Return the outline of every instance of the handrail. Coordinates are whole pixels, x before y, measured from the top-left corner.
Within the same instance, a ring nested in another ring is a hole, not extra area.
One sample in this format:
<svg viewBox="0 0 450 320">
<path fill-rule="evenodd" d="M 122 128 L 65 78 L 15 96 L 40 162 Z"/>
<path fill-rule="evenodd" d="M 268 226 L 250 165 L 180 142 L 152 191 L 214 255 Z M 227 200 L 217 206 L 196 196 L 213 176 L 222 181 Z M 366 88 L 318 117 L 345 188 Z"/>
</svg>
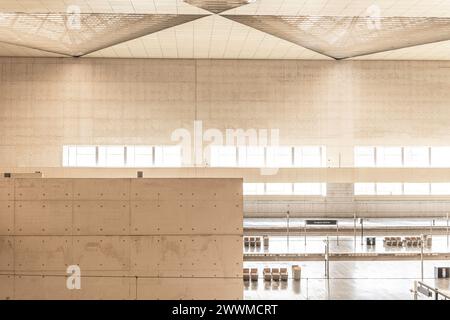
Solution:
<svg viewBox="0 0 450 320">
<path fill-rule="evenodd" d="M 425 295 L 430 298 L 431 296 L 432 298 L 434 293 L 434 299 L 437 300 L 450 300 L 450 295 L 444 293 L 437 288 L 434 288 L 421 281 L 414 281 L 414 288 L 415 289 L 411 290 L 414 294 L 414 300 L 417 300 L 419 294 L 421 294 Z M 444 299 L 439 299 L 441 297 Z"/>
</svg>

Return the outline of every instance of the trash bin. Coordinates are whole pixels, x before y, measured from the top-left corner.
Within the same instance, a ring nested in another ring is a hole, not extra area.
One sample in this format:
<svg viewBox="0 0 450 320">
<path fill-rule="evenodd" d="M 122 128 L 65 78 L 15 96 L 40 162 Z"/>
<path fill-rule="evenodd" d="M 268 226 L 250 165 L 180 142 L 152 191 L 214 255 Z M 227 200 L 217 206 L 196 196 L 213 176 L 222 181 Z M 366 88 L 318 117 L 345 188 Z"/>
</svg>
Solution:
<svg viewBox="0 0 450 320">
<path fill-rule="evenodd" d="M 366 237 L 366 245 L 369 246 L 375 246 L 376 244 L 376 238 L 374 237 Z"/>
<path fill-rule="evenodd" d="M 300 281 L 301 277 L 301 267 L 297 265 L 293 265 L 292 268 L 292 276 L 294 280 L 299 281 Z"/>
<path fill-rule="evenodd" d="M 450 278 L 450 267 L 435 267 L 435 278 Z"/>
</svg>

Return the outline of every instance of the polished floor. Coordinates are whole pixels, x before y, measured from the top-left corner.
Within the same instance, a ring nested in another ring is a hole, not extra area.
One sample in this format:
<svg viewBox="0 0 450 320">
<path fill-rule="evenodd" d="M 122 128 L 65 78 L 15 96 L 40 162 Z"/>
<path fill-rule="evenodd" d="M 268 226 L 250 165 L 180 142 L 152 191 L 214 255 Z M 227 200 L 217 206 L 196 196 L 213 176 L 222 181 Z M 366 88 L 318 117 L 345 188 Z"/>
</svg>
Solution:
<svg viewBox="0 0 450 320">
<path fill-rule="evenodd" d="M 332 261 L 329 266 L 330 278 L 325 278 L 325 263 L 318 261 L 306 261 L 302 262 L 278 262 L 274 263 L 252 262 L 245 262 L 244 267 L 259 268 L 259 278 L 257 282 L 244 282 L 244 299 L 249 300 L 260 299 L 275 300 L 279 299 L 320 300 L 324 299 L 371 300 L 404 300 L 413 299 L 412 289 L 415 280 L 421 280 L 421 261 Z M 434 266 L 450 266 L 450 261 L 424 261 L 424 282 L 445 292 L 450 293 L 450 279 L 434 279 Z M 285 282 L 265 282 L 262 277 L 262 271 L 264 267 L 284 267 L 288 268 L 290 279 Z M 291 279 L 291 267 L 294 263 L 302 267 L 302 276 L 301 281 L 295 281 Z"/>
</svg>

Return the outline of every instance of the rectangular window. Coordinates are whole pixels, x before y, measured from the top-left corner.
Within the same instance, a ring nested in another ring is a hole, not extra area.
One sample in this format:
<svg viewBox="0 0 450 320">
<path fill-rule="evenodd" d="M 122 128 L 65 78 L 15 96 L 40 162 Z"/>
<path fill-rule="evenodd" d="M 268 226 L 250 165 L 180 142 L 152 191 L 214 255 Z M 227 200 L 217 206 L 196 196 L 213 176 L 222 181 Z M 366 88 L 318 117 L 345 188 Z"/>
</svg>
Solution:
<svg viewBox="0 0 450 320">
<path fill-rule="evenodd" d="M 278 196 L 289 195 L 320 196 L 326 196 L 326 183 L 243 183 L 243 189 L 244 195 L 280 195 Z"/>
<path fill-rule="evenodd" d="M 325 147 L 315 146 L 306 146 L 304 147 L 294 147 L 294 167 L 325 167 Z"/>
<path fill-rule="evenodd" d="M 294 183 L 294 187 L 293 194 L 295 195 L 322 196 L 326 196 L 326 184 L 324 183 Z"/>
<path fill-rule="evenodd" d="M 76 148 L 72 146 L 63 146 L 63 167 L 75 166 L 76 162 Z"/>
<path fill-rule="evenodd" d="M 280 168 L 292 167 L 293 163 L 292 147 L 284 146 L 279 146 L 275 147 L 267 147 L 266 149 L 267 157 L 266 161 L 267 165 L 267 167 Z"/>
<path fill-rule="evenodd" d="M 355 183 L 354 186 L 354 194 L 357 195 L 376 195 L 375 184 L 376 183 Z"/>
<path fill-rule="evenodd" d="M 210 159 L 212 168 L 213 167 L 236 167 L 237 164 L 236 159 L 236 149 L 238 149 L 234 146 L 214 146 L 214 145 L 210 147 L 211 153 L 211 159 Z"/>
<path fill-rule="evenodd" d="M 76 149 L 76 166 L 83 167 L 92 167 L 96 166 L 96 158 L 97 160 L 96 151 L 97 153 L 96 148 L 95 146 L 77 146 Z"/>
<path fill-rule="evenodd" d="M 181 147 L 179 146 L 155 146 L 155 166 L 160 167 L 181 167 L 182 160 Z"/>
<path fill-rule="evenodd" d="M 379 167 L 402 167 L 403 164 L 402 159 L 402 148 L 400 147 L 377 147 L 376 150 L 376 165 Z"/>
<path fill-rule="evenodd" d="M 404 183 L 403 187 L 404 189 L 404 195 L 429 195 L 430 193 L 430 184 L 428 183 Z"/>
<path fill-rule="evenodd" d="M 63 166 L 74 167 L 95 167 L 97 164 L 97 146 L 63 146 Z"/>
<path fill-rule="evenodd" d="M 293 192 L 292 187 L 292 183 L 266 183 L 266 194 L 269 195 L 292 195 Z"/>
<path fill-rule="evenodd" d="M 262 146 L 246 146 L 238 148 L 238 167 L 247 167 L 260 168 L 265 166 L 265 148 Z"/>
<path fill-rule="evenodd" d="M 402 187 L 402 183 L 377 183 L 376 186 L 376 194 L 379 195 L 402 195 L 403 193 Z"/>
<path fill-rule="evenodd" d="M 450 167 L 450 147 L 431 147 L 431 166 L 434 167 Z"/>
<path fill-rule="evenodd" d="M 149 146 L 127 146 L 127 154 L 126 152 L 127 158 L 127 166 L 130 167 L 142 167 L 140 168 L 148 167 L 152 167 L 153 165 L 153 147 Z"/>
<path fill-rule="evenodd" d="M 243 194 L 246 195 L 264 195 L 265 193 L 265 188 L 264 183 L 244 183 L 243 186 Z"/>
<path fill-rule="evenodd" d="M 429 152 L 429 148 L 427 147 L 405 147 L 404 150 L 404 166 L 407 167 L 427 167 L 430 165 Z"/>
<path fill-rule="evenodd" d="M 357 195 L 416 195 L 420 196 L 437 195 L 450 195 L 450 183 L 375 183 L 354 183 L 354 194 Z"/>
<path fill-rule="evenodd" d="M 98 161 L 97 166 L 102 167 L 125 167 L 125 146 L 98 146 Z"/>
<path fill-rule="evenodd" d="M 375 160 L 375 147 L 355 147 L 354 152 L 354 166 L 357 167 L 373 167 L 376 165 Z"/>
<path fill-rule="evenodd" d="M 450 195 L 450 183 L 431 183 L 431 195 Z"/>
<path fill-rule="evenodd" d="M 354 147 L 354 166 L 357 167 L 437 167 L 450 167 L 450 147 L 443 146 L 441 147 L 414 146 L 400 147 Z"/>
</svg>

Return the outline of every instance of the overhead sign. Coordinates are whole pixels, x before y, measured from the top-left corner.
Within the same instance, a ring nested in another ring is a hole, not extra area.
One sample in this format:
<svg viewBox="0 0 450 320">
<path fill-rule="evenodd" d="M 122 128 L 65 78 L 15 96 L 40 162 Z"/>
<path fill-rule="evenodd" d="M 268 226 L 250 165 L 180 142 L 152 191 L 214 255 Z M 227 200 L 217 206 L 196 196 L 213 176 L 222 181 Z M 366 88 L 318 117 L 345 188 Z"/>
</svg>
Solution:
<svg viewBox="0 0 450 320">
<path fill-rule="evenodd" d="M 306 220 L 306 225 L 337 225 L 338 221 L 336 220 L 328 220 L 320 219 L 318 220 Z"/>
</svg>

